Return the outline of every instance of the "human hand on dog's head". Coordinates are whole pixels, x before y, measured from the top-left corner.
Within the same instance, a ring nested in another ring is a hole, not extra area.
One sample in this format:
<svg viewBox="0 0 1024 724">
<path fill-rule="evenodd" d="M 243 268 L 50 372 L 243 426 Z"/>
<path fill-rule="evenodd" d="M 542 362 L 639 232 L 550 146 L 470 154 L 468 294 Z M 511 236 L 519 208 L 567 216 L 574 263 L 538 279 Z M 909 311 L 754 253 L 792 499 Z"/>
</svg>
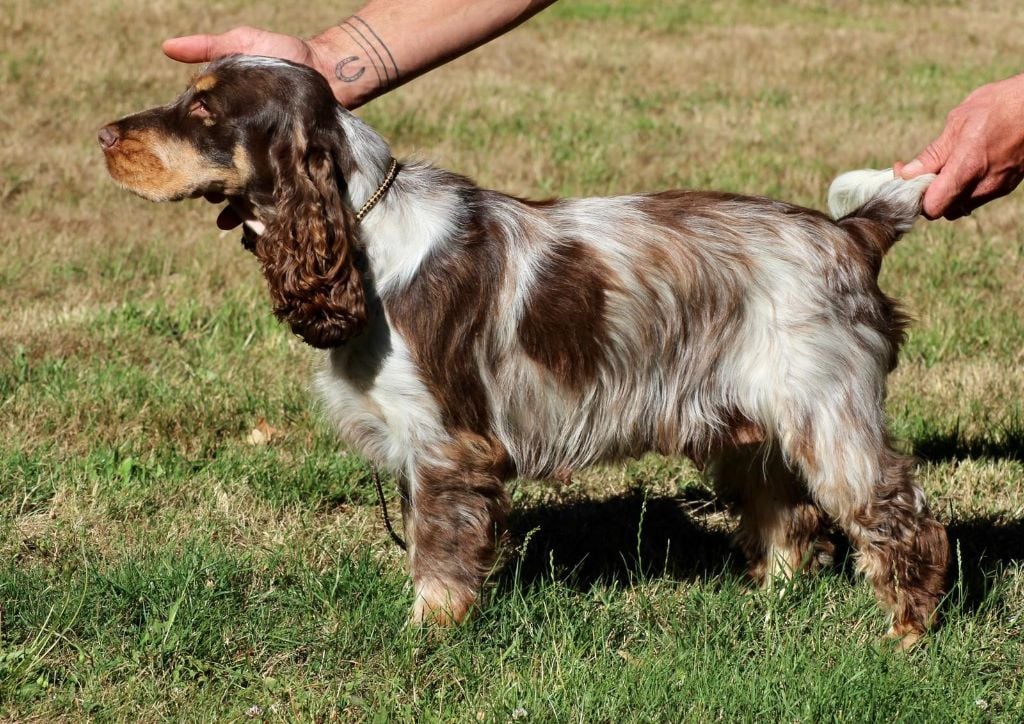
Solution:
<svg viewBox="0 0 1024 724">
<path fill-rule="evenodd" d="M 294 36 L 267 31 L 252 27 L 242 26 L 220 34 L 199 34 L 167 39 L 162 45 L 163 52 L 171 59 L 187 63 L 206 63 L 229 55 L 244 54 L 279 58 L 311 67 L 319 71 L 320 53 L 314 41 L 307 41 Z"/>
</svg>

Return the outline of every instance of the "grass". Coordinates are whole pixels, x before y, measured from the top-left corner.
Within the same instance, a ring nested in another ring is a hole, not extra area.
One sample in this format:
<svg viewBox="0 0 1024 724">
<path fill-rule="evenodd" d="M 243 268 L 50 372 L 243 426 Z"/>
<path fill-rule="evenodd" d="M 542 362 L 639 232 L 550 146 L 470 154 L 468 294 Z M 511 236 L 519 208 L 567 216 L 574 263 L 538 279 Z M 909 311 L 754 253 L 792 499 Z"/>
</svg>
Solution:
<svg viewBox="0 0 1024 724">
<path fill-rule="evenodd" d="M 342 450 L 310 401 L 304 380 L 315 356 L 270 319 L 259 273 L 236 239 L 213 228 L 213 209 L 199 202 L 160 207 L 126 196 L 107 179 L 93 136 L 103 121 L 168 99 L 190 74 L 157 52 L 164 36 L 247 23 L 306 34 L 336 21 L 348 8 L 243 3 L 12 2 L 0 18 L 0 105 L 0 667 L 0 718 L 29 721 L 289 718 L 357 720 L 555 721 L 670 720 L 1019 721 L 1024 715 L 1022 620 L 1024 605 L 1024 303 L 1022 197 L 999 200 L 962 222 L 921 224 L 887 258 L 882 285 L 905 301 L 917 320 L 890 387 L 892 429 L 920 459 L 919 477 L 955 543 L 956 573 L 943 627 L 910 655 L 895 655 L 879 639 L 886 621 L 846 560 L 833 571 L 796 582 L 782 595 L 747 591 L 728 534 L 730 523 L 695 470 L 683 462 L 652 457 L 585 473 L 568 489 L 527 481 L 515 483 L 513 530 L 519 542 L 477 618 L 456 631 L 433 635 L 404 627 L 410 596 L 401 557 L 381 527 L 366 464 Z M 944 113 L 977 84 L 1019 71 L 1018 11 L 1007 3 L 749 2 L 638 3 L 562 1 L 518 31 L 378 101 L 361 112 L 405 155 L 420 155 L 520 196 L 591 195 L 687 186 L 769 194 L 820 208 L 830 178 L 844 170 L 909 158 L 940 129 Z M 262 417 L 276 430 L 269 445 L 251 446 L 246 438 Z"/>
</svg>

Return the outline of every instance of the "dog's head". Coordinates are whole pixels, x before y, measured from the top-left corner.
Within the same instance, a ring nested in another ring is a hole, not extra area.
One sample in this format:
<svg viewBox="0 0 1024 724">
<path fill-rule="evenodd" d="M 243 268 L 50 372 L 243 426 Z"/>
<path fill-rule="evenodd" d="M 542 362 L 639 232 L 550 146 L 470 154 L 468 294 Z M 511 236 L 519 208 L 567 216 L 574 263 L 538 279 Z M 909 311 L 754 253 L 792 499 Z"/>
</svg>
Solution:
<svg viewBox="0 0 1024 724">
<path fill-rule="evenodd" d="M 183 94 L 171 104 L 134 114 L 102 127 L 98 135 L 110 175 L 125 188 L 151 201 L 166 201 L 217 193 L 228 197 L 234 207 L 250 212 L 263 231 L 248 245 L 260 260 L 270 288 L 275 314 L 313 347 L 335 347 L 362 330 L 366 314 L 362 281 L 353 261 L 359 244 L 354 213 L 344 200 L 345 181 L 356 167 L 338 115 L 343 112 L 324 78 L 310 68 L 271 58 L 231 56 L 215 62 L 197 75 Z"/>
</svg>

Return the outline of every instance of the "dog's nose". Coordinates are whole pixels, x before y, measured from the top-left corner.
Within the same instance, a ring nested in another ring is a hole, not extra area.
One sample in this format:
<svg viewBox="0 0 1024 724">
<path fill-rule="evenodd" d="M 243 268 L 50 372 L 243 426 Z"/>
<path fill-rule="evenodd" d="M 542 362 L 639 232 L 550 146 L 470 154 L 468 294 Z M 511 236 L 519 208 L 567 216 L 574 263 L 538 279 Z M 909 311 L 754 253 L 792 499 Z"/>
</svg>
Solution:
<svg viewBox="0 0 1024 724">
<path fill-rule="evenodd" d="M 109 125 L 102 128 L 98 134 L 98 140 L 101 146 L 104 151 L 108 150 L 115 146 L 119 140 L 120 136 L 114 127 Z"/>
</svg>

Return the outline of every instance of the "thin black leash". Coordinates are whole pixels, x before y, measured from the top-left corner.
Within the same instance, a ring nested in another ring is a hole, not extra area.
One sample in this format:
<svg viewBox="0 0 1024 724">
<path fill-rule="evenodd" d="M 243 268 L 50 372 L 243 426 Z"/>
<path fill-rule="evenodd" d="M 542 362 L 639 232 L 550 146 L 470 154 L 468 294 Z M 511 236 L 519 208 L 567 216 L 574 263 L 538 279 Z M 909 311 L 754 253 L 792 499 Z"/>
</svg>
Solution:
<svg viewBox="0 0 1024 724">
<path fill-rule="evenodd" d="M 361 221 L 366 214 L 382 199 L 394 181 L 399 171 L 399 165 L 396 159 L 392 158 L 384 179 L 371 196 L 355 214 L 356 220 Z M 403 551 L 407 551 L 407 546 L 404 540 L 397 534 L 392 526 L 378 471 L 376 466 L 371 465 L 372 473 L 385 526 L 392 539 Z"/>
<path fill-rule="evenodd" d="M 407 551 L 407 546 L 405 542 L 395 531 L 392 525 L 389 515 L 386 501 L 376 466 L 371 466 L 373 478 L 376 489 L 384 523 L 387 530 L 395 544 L 404 551 Z"/>
</svg>

